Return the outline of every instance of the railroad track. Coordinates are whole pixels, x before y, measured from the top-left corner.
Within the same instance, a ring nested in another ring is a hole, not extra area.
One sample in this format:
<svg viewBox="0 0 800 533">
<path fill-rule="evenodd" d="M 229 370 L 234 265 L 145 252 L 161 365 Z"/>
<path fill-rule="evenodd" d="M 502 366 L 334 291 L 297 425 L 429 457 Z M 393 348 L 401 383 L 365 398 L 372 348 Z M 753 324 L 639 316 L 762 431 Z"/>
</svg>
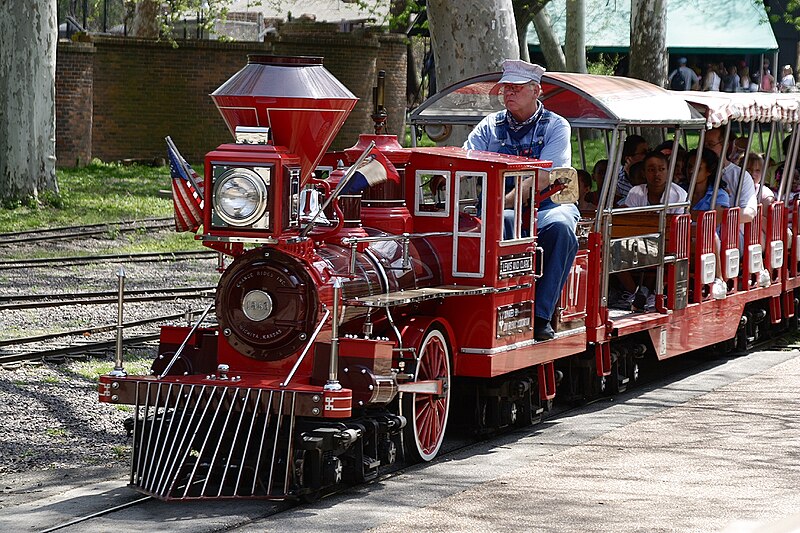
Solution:
<svg viewBox="0 0 800 533">
<path fill-rule="evenodd" d="M 218 252 L 203 250 L 191 250 L 189 251 L 161 252 L 155 252 L 77 256 L 56 257 L 29 259 L 0 260 L 0 270 L 26 269 L 57 266 L 61 267 L 88 264 L 100 262 L 109 263 L 152 262 L 171 261 L 196 258 L 218 258 Z"/>
<path fill-rule="evenodd" d="M 98 326 L 29 337 L 10 339 L 0 341 L 0 348 L 4 348 L 5 353 L 0 353 L 0 365 L 7 366 L 40 359 L 47 360 L 75 355 L 83 356 L 94 353 L 103 352 L 116 346 L 116 338 L 93 341 L 86 341 L 87 337 L 93 335 L 114 332 L 117 328 L 117 324 L 106 324 Z M 127 322 L 123 323 L 123 330 L 154 324 L 160 324 L 166 321 L 184 318 L 188 321 L 202 314 L 204 310 L 193 310 L 188 312 L 159 316 L 141 320 Z M 159 332 L 123 338 L 123 345 L 128 346 L 144 344 L 159 339 Z M 70 337 L 78 337 L 78 341 L 65 345 L 34 350 L 29 350 L 23 347 L 33 344 L 55 341 L 59 339 L 66 339 Z"/>
<path fill-rule="evenodd" d="M 0 310 L 10 310 L 33 309 L 74 305 L 92 305 L 118 302 L 118 291 L 99 291 L 98 292 L 64 293 L 25 295 L 0 296 Z M 178 298 L 183 299 L 200 298 L 208 296 L 210 292 L 216 290 L 215 286 L 166 288 L 135 290 L 125 290 L 124 295 L 124 303 L 171 300 Z M 4 345 L 0 341 L 0 346 Z"/>
<path fill-rule="evenodd" d="M 112 223 L 104 223 L 76 226 L 69 226 L 14 232 L 0 233 L 0 245 L 18 244 L 71 239 L 101 235 L 116 232 L 126 232 L 162 229 L 173 226 L 174 222 L 172 217 L 164 217 Z"/>
</svg>

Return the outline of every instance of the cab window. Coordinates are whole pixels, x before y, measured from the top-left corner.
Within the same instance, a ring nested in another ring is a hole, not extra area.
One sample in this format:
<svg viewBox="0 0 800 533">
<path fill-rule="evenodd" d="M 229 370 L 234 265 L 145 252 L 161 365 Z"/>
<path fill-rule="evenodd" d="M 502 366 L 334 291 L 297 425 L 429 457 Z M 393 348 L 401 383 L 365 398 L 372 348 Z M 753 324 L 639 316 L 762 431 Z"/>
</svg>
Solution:
<svg viewBox="0 0 800 533">
<path fill-rule="evenodd" d="M 503 241 L 510 241 L 531 238 L 533 233 L 533 212 L 530 193 L 522 194 L 525 190 L 531 191 L 535 182 L 535 172 L 524 172 L 506 173 L 504 177 L 504 187 L 505 195 L 499 199 L 502 203 L 503 221 L 501 228 L 502 233 L 501 237 Z"/>
<path fill-rule="evenodd" d="M 449 215 L 450 208 L 449 203 L 451 180 L 451 173 L 446 171 L 418 170 L 416 173 L 415 212 L 416 215 L 437 217 L 445 217 Z"/>
</svg>

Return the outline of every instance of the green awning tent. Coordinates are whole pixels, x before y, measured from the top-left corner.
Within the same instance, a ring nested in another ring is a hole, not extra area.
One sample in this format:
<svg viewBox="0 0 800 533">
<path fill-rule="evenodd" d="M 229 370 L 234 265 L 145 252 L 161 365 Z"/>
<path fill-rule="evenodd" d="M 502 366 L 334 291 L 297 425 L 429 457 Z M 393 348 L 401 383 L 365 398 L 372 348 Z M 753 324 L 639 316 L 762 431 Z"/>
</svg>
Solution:
<svg viewBox="0 0 800 533">
<path fill-rule="evenodd" d="M 670 54 L 767 54 L 778 50 L 778 45 L 764 8 L 753 0 L 669 0 L 667 6 L 667 28 L 666 45 Z M 585 0 L 586 24 L 586 45 L 589 52 L 628 52 L 630 40 L 630 0 Z M 555 34 L 563 45 L 566 25 L 566 0 L 550 0 L 545 8 L 549 14 Z M 528 28 L 527 41 L 532 51 L 539 51 L 538 36 L 532 24 Z"/>
</svg>

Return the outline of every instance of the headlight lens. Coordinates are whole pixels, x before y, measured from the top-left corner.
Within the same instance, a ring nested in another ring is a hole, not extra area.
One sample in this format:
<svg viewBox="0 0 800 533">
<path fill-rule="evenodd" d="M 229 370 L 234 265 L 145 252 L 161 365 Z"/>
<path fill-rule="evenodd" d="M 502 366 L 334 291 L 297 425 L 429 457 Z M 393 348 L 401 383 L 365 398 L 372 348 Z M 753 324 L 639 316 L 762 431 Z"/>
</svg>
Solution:
<svg viewBox="0 0 800 533">
<path fill-rule="evenodd" d="M 214 199 L 215 209 L 220 218 L 230 225 L 239 226 L 247 225 L 259 219 L 267 208 L 267 187 L 262 178 L 255 172 L 249 169 L 237 168 L 225 173 L 216 181 Z"/>
</svg>

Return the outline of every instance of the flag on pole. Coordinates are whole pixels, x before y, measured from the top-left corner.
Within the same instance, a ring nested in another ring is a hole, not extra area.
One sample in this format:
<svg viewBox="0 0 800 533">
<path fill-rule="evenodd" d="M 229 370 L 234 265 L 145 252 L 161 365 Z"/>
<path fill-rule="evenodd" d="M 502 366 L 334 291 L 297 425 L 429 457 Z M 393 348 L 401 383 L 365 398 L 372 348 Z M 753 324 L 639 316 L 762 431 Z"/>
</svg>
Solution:
<svg viewBox="0 0 800 533">
<path fill-rule="evenodd" d="M 201 177 L 195 172 L 178 151 L 170 137 L 166 137 L 167 149 L 171 175 L 175 225 L 176 231 L 181 232 L 189 231 L 196 232 L 203 220 L 203 182 Z"/>
</svg>

